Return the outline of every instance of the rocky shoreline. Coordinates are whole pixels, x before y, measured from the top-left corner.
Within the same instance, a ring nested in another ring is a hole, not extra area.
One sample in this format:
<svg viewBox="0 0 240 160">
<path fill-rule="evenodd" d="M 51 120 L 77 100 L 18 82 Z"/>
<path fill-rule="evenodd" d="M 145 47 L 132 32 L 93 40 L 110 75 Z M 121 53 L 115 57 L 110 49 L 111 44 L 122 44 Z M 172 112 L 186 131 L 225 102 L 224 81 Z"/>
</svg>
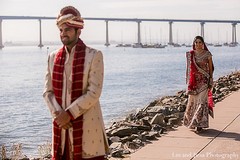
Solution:
<svg viewBox="0 0 240 160">
<path fill-rule="evenodd" d="M 107 134 L 110 147 L 110 152 L 108 158 L 113 157 L 119 158 L 123 158 L 145 146 L 147 144 L 152 142 L 150 141 L 158 140 L 164 134 L 182 125 L 182 121 L 187 102 L 188 94 L 183 90 L 176 93 L 176 95 L 170 96 L 166 96 L 155 100 L 142 109 L 130 114 L 123 120 L 114 122 L 111 126 L 106 129 Z M 233 92 L 239 90 L 240 86 L 240 71 L 236 71 L 228 75 L 221 77 L 214 82 L 213 93 L 213 99 L 215 104 L 221 101 Z M 49 144 L 43 147 L 42 151 L 41 158 L 34 158 L 31 160 L 39 160 L 43 159 L 46 160 L 51 159 L 50 150 L 51 148 Z M 26 160 L 31 159 L 21 153 L 21 149 L 15 149 L 15 157 L 19 157 L 16 159 Z M 6 160 L 6 151 L 3 146 L 0 152 L 1 158 Z"/>
<path fill-rule="evenodd" d="M 106 130 L 110 146 L 110 152 L 109 156 L 112 157 L 123 158 L 143 147 L 152 141 L 159 139 L 161 135 L 165 134 L 170 131 L 182 124 L 182 121 L 187 102 L 188 94 L 187 96 L 186 91 L 182 90 L 175 95 L 162 97 L 152 102 L 148 105 L 142 109 L 134 113 L 129 114 L 125 119 L 121 121 L 115 122 L 108 128 Z M 233 92 L 238 90 L 240 87 L 240 71 L 236 71 L 226 76 L 220 77 L 218 80 L 214 81 L 213 94 L 213 99 L 215 104 L 221 101 Z"/>
</svg>

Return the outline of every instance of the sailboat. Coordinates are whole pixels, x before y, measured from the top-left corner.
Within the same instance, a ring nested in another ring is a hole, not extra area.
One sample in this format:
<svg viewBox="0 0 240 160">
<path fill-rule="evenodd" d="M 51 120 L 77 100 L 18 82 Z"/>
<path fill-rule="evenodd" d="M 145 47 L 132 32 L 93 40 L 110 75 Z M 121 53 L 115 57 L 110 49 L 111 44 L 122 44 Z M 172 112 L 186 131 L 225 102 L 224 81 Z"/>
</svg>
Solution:
<svg viewBox="0 0 240 160">
<path fill-rule="evenodd" d="M 215 45 L 214 43 L 214 47 L 222 47 L 222 44 L 219 43 L 219 27 L 218 30 L 218 41 Z"/>
<path fill-rule="evenodd" d="M 222 47 L 222 44 L 218 43 L 214 44 L 214 47 Z"/>
<path fill-rule="evenodd" d="M 121 32 L 121 43 L 116 45 L 116 47 L 132 47 L 132 45 L 131 44 L 127 44 L 123 43 L 123 32 Z"/>
</svg>

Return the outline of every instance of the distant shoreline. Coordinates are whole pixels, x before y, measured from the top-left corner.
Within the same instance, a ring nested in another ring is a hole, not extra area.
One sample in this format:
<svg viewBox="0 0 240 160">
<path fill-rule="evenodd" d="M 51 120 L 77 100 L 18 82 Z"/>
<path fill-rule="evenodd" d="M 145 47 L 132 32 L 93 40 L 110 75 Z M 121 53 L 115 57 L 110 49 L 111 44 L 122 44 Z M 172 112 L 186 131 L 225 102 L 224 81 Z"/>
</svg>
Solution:
<svg viewBox="0 0 240 160">
<path fill-rule="evenodd" d="M 5 47 L 18 46 L 37 46 L 39 45 L 39 41 L 7 41 L 3 43 L 4 48 Z M 42 42 L 43 46 L 54 45 L 62 45 L 62 43 L 59 39 L 59 41 L 44 41 Z M 93 44 L 100 45 L 104 45 L 105 42 L 97 41 L 85 41 L 86 44 Z M 114 45 L 118 43 L 116 42 L 112 42 L 110 43 Z"/>
<path fill-rule="evenodd" d="M 19 46 L 39 46 L 40 41 L 6 41 L 4 42 L 3 43 L 3 49 L 4 47 Z M 208 46 L 221 47 L 226 46 L 231 47 L 235 47 L 239 46 L 238 43 L 234 44 L 226 42 L 221 44 L 220 43 L 212 44 L 214 43 L 209 43 Z M 113 47 L 120 45 L 124 45 L 121 47 L 129 47 L 129 45 L 133 45 L 134 43 L 135 42 L 129 43 L 124 43 L 115 41 L 111 41 L 110 44 L 110 46 L 115 46 Z M 44 46 L 58 45 L 62 45 L 62 43 L 59 39 L 59 41 L 43 41 L 42 44 Z M 103 45 L 104 47 L 105 42 L 99 41 L 85 41 L 86 44 L 91 45 Z M 171 46 L 176 47 L 180 47 L 182 46 L 191 47 L 191 44 L 183 43 L 179 43 L 181 44 L 176 43 L 176 44 Z M 168 46 L 167 43 L 158 43 L 164 46 Z M 152 44 L 142 43 L 142 45 L 154 45 Z M 156 44 L 158 44 L 157 42 Z M 144 48 L 143 46 L 142 48 Z M 124 46 L 125 45 L 127 46 Z"/>
</svg>

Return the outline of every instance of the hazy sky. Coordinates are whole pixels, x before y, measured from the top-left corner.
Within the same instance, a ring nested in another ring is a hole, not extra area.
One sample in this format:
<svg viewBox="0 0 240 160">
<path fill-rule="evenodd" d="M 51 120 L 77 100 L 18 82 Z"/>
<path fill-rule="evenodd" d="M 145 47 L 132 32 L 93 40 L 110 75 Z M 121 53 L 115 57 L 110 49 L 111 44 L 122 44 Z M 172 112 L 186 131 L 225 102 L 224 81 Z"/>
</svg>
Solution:
<svg viewBox="0 0 240 160">
<path fill-rule="evenodd" d="M 120 1 L 114 0 L 0 0 L 0 15 L 37 16 L 47 16 L 56 17 L 58 14 L 61 8 L 67 5 L 72 5 L 79 9 L 83 17 L 120 18 L 148 18 L 171 19 L 202 19 L 225 20 L 240 20 L 240 0 L 118 0 Z M 3 41 L 38 41 L 39 37 L 39 24 L 37 20 L 5 20 L 2 22 L 3 36 Z M 142 42 L 168 42 L 169 26 L 167 22 L 142 22 L 141 24 Z M 109 33 L 110 40 L 135 42 L 137 38 L 137 23 L 131 22 L 109 22 Z M 195 35 L 200 34 L 200 23 L 174 23 L 173 28 L 174 42 L 191 42 Z M 232 28 L 231 24 L 221 24 L 205 23 L 205 40 L 212 41 L 231 41 L 231 34 Z M 86 19 L 84 29 L 81 36 L 85 41 L 105 41 L 105 22 L 101 21 L 87 21 Z M 43 41 L 59 41 L 59 33 L 54 20 L 44 20 L 42 23 Z M 240 40 L 240 34 L 239 23 L 237 26 L 237 39 Z"/>
</svg>

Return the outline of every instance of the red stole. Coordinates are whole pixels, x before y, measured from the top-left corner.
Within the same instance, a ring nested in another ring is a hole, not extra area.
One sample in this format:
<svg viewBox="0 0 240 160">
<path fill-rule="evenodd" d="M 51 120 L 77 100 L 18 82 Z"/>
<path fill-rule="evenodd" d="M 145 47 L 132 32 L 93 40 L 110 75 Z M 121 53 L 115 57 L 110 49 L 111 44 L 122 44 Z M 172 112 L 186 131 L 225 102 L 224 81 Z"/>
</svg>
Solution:
<svg viewBox="0 0 240 160">
<path fill-rule="evenodd" d="M 194 50 L 190 51 L 190 59 L 188 63 L 190 68 L 189 78 L 188 85 L 188 91 L 195 91 L 197 87 L 197 85 L 195 75 L 197 73 L 197 69 L 194 63 L 194 51 L 192 51 Z"/>
<path fill-rule="evenodd" d="M 213 119 L 214 117 L 214 113 L 213 109 L 214 105 L 214 101 L 212 95 L 212 91 L 210 90 L 208 90 L 208 104 L 209 114 Z"/>
<path fill-rule="evenodd" d="M 76 45 L 72 67 L 72 83 L 71 98 L 71 102 L 72 102 L 82 95 L 83 85 L 83 74 L 85 58 L 85 53 L 86 45 L 79 39 Z M 60 106 L 62 105 L 62 98 L 63 80 L 63 76 L 66 53 L 64 45 L 56 55 L 54 63 L 52 79 L 52 83 L 55 96 L 57 101 Z M 83 120 L 83 116 L 81 116 L 71 121 L 73 126 L 73 140 L 74 160 L 81 160 L 82 158 L 82 138 L 83 130 L 82 132 Z M 52 159 L 56 160 L 60 160 L 62 159 L 61 138 L 61 130 L 56 123 L 57 122 L 53 122 L 54 129 L 53 130 L 53 148 L 54 152 L 53 157 Z M 65 144 L 65 146 L 67 145 L 69 144 Z"/>
</svg>

